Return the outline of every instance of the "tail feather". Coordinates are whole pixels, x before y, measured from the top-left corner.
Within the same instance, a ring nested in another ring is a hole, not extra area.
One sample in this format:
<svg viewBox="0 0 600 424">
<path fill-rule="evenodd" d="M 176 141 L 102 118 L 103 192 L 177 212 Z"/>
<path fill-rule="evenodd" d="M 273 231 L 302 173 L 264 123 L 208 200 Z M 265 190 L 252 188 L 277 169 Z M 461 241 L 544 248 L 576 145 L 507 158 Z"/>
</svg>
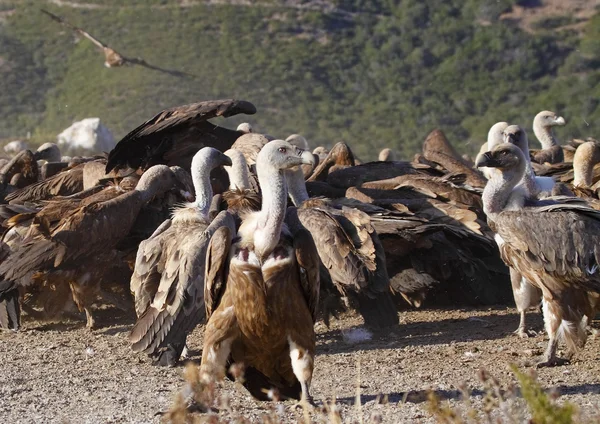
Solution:
<svg viewBox="0 0 600 424">
<path fill-rule="evenodd" d="M 377 293 L 367 292 L 358 292 L 356 295 L 358 302 L 358 308 L 360 313 L 363 317 L 366 326 L 376 329 L 395 326 L 399 324 L 398 313 L 390 291 Z"/>
<path fill-rule="evenodd" d="M 9 329 L 17 332 L 20 328 L 20 314 L 19 293 L 17 289 L 16 289 L 0 294 L 0 328 Z"/>
</svg>

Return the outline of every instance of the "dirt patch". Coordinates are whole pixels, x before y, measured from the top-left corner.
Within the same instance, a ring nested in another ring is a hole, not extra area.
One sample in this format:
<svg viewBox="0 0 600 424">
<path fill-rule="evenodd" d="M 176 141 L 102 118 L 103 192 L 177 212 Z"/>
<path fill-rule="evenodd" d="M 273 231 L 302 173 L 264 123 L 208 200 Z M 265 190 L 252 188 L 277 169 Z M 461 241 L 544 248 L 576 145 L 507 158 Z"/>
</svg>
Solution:
<svg viewBox="0 0 600 424">
<path fill-rule="evenodd" d="M 481 368 L 487 369 L 505 388 L 516 381 L 508 365 L 514 363 L 523 369 L 530 369 L 547 344 L 543 335 L 523 340 L 512 334 L 519 321 L 515 309 L 500 307 L 475 310 L 425 310 L 402 312 L 400 325 L 389 334 L 373 334 L 371 339 L 353 344 L 349 342 L 348 332 L 360 326 L 362 320 L 351 313 L 334 322 L 329 330 L 321 323 L 317 324 L 318 352 L 312 392 L 317 402 L 335 398 L 345 423 L 357 421 L 360 413 L 365 421 L 375 417 L 389 423 L 434 422 L 427 409 L 426 392 L 431 389 L 454 405 L 461 404 L 458 387 L 465 382 L 472 392 L 471 401 L 476 408 L 482 409 L 485 395 L 483 386 L 477 375 Z M 135 317 L 110 309 L 100 312 L 98 318 L 106 327 L 90 333 L 79 320 L 51 324 L 29 321 L 21 333 L 0 332 L 0 423 L 81 422 L 147 423 L 160 421 L 154 413 L 169 408 L 175 396 L 184 386 L 182 367 L 164 368 L 153 366 L 145 356 L 131 353 L 126 337 Z M 587 417 L 597 414 L 600 409 L 600 340 L 592 338 L 569 366 L 540 370 L 537 377 L 545 388 L 557 388 L 561 400 L 573 401 Z M 227 381 L 220 390 L 223 396 L 229 399 L 230 411 L 220 412 L 224 418 L 244 417 L 256 421 L 274 408 L 280 408 L 284 422 L 295 422 L 301 418 L 301 413 L 251 399 L 246 391 Z M 199 362 L 203 327 L 198 327 L 189 340 L 193 361 Z M 542 329 L 541 315 L 532 312 L 530 322 L 535 329 Z M 358 386 L 360 392 L 361 410 L 355 403 Z"/>
</svg>

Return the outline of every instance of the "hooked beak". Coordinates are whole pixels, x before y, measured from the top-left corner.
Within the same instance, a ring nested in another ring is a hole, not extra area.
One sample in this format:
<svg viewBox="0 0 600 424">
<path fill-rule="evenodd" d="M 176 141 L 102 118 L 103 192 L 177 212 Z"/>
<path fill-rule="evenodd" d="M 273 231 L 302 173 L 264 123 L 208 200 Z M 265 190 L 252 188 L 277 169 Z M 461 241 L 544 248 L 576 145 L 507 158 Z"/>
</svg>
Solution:
<svg viewBox="0 0 600 424">
<path fill-rule="evenodd" d="M 41 154 L 41 152 L 37 152 L 37 151 L 33 153 L 34 160 L 37 161 L 42 159 Z"/>
<path fill-rule="evenodd" d="M 558 125 L 562 126 L 566 124 L 566 123 L 565 119 L 561 116 L 560 116 L 556 118 L 555 119 L 555 124 Z"/>
<path fill-rule="evenodd" d="M 231 158 L 224 154 L 221 154 L 220 158 L 221 166 L 232 166 L 232 162 Z"/>
<path fill-rule="evenodd" d="M 492 151 L 488 151 L 477 158 L 475 165 L 477 168 L 486 167 L 495 167 L 499 165 L 492 155 Z"/>
<path fill-rule="evenodd" d="M 314 156 L 310 151 L 307 150 L 302 152 L 301 156 L 302 162 L 302 164 L 310 165 L 314 168 L 316 164 Z"/>
</svg>

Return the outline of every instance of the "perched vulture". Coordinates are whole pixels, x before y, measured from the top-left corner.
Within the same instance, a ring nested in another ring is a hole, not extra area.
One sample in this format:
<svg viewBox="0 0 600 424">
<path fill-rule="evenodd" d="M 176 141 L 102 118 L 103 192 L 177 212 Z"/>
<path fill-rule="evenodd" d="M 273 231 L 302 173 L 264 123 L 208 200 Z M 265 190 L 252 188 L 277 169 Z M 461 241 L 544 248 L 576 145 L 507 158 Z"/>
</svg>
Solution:
<svg viewBox="0 0 600 424">
<path fill-rule="evenodd" d="M 207 120 L 218 116 L 229 117 L 240 113 L 255 114 L 256 108 L 248 101 L 228 99 L 202 102 L 166 109 L 139 126 L 124 137 L 109 154 L 106 171 L 128 167 L 145 169 L 156 164 L 177 165 L 189 170 L 192 158 L 199 149 L 206 146 L 213 147 L 221 151 L 229 149 L 238 137 L 245 133 L 220 127 Z"/>
<path fill-rule="evenodd" d="M 309 389 L 313 371 L 316 339 L 314 327 L 318 306 L 319 284 L 319 258 L 310 234 L 305 229 L 291 234 L 284 222 L 287 198 L 284 170 L 307 162 L 296 147 L 282 140 L 275 140 L 264 146 L 257 159 L 257 170 L 263 196 L 262 210 L 245 215 L 236 237 L 226 226 L 219 229 L 212 238 L 208 249 L 205 284 L 205 299 L 208 321 L 205 332 L 201 371 L 202 378 L 221 377 L 228 363 L 241 363 L 245 369 L 244 385 L 255 398 L 269 401 L 268 392 L 275 387 L 283 398 L 310 399 Z"/>
<path fill-rule="evenodd" d="M 227 213 L 222 213 L 211 223 L 209 212 L 212 196 L 210 181 L 210 173 L 213 168 L 232 164 L 229 158 L 214 148 L 204 147 L 194 157 L 192 163 L 192 175 L 196 196 L 196 200 L 174 210 L 172 218 L 165 221 L 150 237 L 139 245 L 134 271 L 131 279 L 130 288 L 135 297 L 135 307 L 138 319 L 130 334 L 129 339 L 135 352 L 144 352 L 148 354 L 161 365 L 173 366 L 178 361 L 186 342 L 186 337 L 204 317 L 204 272 L 206 249 L 211 236 L 220 226 L 227 225 L 234 229 L 233 219 Z"/>
<path fill-rule="evenodd" d="M 563 364 L 568 361 L 557 356 L 557 349 L 560 338 L 565 341 L 570 355 L 583 346 L 587 338 L 586 325 L 593 316 L 597 295 L 600 291 L 600 212 L 580 204 L 558 203 L 547 200 L 544 206 L 523 207 L 524 200 L 517 198 L 523 193 L 513 190 L 525 174 L 526 160 L 520 149 L 510 143 L 502 143 L 481 157 L 476 165 L 496 168 L 501 172 L 495 173 L 486 186 L 483 197 L 485 210 L 491 227 L 495 232 L 501 255 L 506 264 L 516 270 L 528 281 L 542 290 L 545 327 L 549 337 L 549 343 L 540 366 L 553 366 Z"/>
<path fill-rule="evenodd" d="M 542 111 L 535 116 L 533 123 L 533 131 L 542 146 L 542 149 L 531 153 L 531 161 L 541 164 L 548 163 L 552 164 L 559 163 L 564 161 L 564 153 L 562 148 L 558 143 L 551 129 L 555 126 L 563 126 L 567 123 L 562 116 L 557 116 L 556 113 L 549 111 Z"/>
</svg>

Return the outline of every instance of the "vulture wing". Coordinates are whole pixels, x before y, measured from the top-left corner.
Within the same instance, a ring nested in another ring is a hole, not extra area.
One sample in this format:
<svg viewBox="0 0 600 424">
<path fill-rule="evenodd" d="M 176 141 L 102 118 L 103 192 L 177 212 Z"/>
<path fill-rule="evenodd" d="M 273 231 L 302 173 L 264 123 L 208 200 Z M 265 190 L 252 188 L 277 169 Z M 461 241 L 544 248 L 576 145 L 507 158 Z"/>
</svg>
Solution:
<svg viewBox="0 0 600 424">
<path fill-rule="evenodd" d="M 33 184 L 9 194 L 5 199 L 9 204 L 22 204 L 25 202 L 35 202 L 51 198 L 57 196 L 68 196 L 80 192 L 83 188 L 83 165 L 79 165 L 69 170 L 56 174 L 51 177 Z"/>
<path fill-rule="evenodd" d="M 213 236 L 208 247 L 206 258 L 206 267 L 204 293 L 205 301 L 206 315 L 207 321 L 218 305 L 224 292 L 228 276 L 228 261 L 232 238 L 233 233 L 230 228 L 225 226 L 218 229 Z"/>
<path fill-rule="evenodd" d="M 189 168 L 193 154 L 203 147 L 208 146 L 214 147 L 222 151 L 228 149 L 242 133 L 214 125 L 207 120 L 218 116 L 229 117 L 240 113 L 255 114 L 256 108 L 248 101 L 228 99 L 202 102 L 166 109 L 139 126 L 124 137 L 109 154 L 106 172 L 128 166 L 135 169 L 140 167 L 147 168 L 155 164 L 164 163 L 170 165 L 180 165 L 185 168 Z"/>
<path fill-rule="evenodd" d="M 97 46 L 102 49 L 109 47 L 82 29 L 71 24 L 59 16 L 55 15 L 50 12 L 43 9 L 39 9 L 44 13 L 57 22 L 78 33 L 88 39 Z"/>
<path fill-rule="evenodd" d="M 183 344 L 187 335 L 204 317 L 204 283 L 206 250 L 213 234 L 221 227 L 235 228 L 232 216 L 226 212 L 221 212 L 207 228 L 202 223 L 193 229 L 173 223 L 169 229 L 155 237 L 152 250 L 144 246 L 145 252 L 149 250 L 152 265 L 157 261 L 157 265 L 151 267 L 150 272 L 160 273 L 160 279 L 151 304 L 140 316 L 130 335 L 133 350 L 153 353 L 159 348 L 172 344 Z M 152 286 L 156 286 L 158 275 L 151 278 Z M 158 240 L 162 238 L 162 247 Z"/>
<path fill-rule="evenodd" d="M 303 293 L 312 316 L 313 322 L 316 322 L 318 310 L 319 300 L 320 281 L 319 276 L 319 258 L 315 244 L 311 235 L 307 230 L 301 229 L 294 233 L 294 239 L 293 244 L 298 265 L 300 269 L 300 281 Z"/>
<path fill-rule="evenodd" d="M 499 244 L 502 257 L 505 262 L 519 271 L 530 281 L 540 281 L 534 276 L 541 272 L 551 277 L 540 282 L 552 293 L 560 292 L 563 287 L 576 286 L 589 290 L 600 292 L 600 212 L 582 205 L 568 204 L 558 204 L 512 212 L 508 211 L 503 212 L 494 217 L 491 227 L 500 237 Z"/>
</svg>

